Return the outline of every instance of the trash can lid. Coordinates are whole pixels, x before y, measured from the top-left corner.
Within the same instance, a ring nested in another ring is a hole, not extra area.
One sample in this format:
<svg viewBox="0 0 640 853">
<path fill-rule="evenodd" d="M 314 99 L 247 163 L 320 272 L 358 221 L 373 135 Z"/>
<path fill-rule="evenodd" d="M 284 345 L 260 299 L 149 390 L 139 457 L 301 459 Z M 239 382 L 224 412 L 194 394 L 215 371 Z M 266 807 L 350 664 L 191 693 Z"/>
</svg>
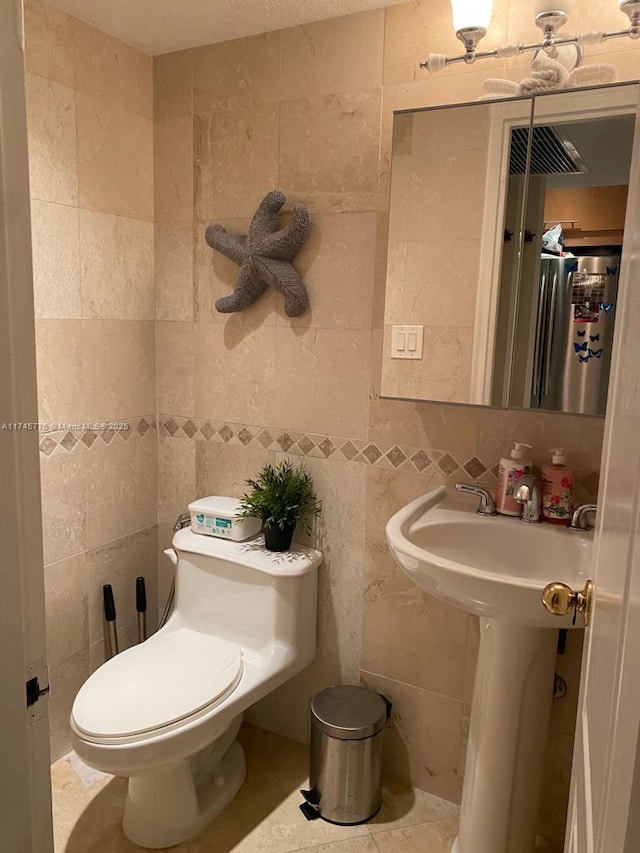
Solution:
<svg viewBox="0 0 640 853">
<path fill-rule="evenodd" d="M 375 735 L 385 726 L 387 718 L 387 705 L 381 696 L 367 688 L 353 685 L 342 685 L 325 689 L 318 693 L 311 702 L 312 725 L 328 736 L 340 739 L 362 739 Z"/>
</svg>

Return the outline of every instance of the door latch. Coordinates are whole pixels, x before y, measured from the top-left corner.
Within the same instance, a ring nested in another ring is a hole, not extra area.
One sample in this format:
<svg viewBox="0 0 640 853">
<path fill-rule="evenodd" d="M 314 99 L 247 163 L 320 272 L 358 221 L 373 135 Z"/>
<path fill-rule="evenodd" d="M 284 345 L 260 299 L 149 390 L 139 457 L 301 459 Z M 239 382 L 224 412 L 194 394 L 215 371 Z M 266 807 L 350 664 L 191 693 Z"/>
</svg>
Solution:
<svg viewBox="0 0 640 853">
<path fill-rule="evenodd" d="M 48 684 L 41 688 L 38 676 L 35 676 L 26 681 L 26 705 L 28 709 L 40 700 L 39 699 L 48 694 L 50 689 Z"/>
</svg>

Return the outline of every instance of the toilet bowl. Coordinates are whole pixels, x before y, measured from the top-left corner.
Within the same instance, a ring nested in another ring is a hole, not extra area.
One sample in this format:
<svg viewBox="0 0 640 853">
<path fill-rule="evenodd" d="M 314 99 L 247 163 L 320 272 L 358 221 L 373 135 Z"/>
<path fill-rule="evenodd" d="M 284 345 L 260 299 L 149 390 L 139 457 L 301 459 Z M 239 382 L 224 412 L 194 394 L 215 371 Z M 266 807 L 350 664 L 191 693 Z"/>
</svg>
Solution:
<svg viewBox="0 0 640 853">
<path fill-rule="evenodd" d="M 76 696 L 71 713 L 72 744 L 80 757 L 91 767 L 129 780 L 123 818 L 124 835 L 139 846 L 157 849 L 182 843 L 201 831 L 234 797 L 245 777 L 244 754 L 236 739 L 244 710 L 308 665 L 315 655 L 317 570 L 323 556 L 318 551 L 294 544 L 291 550 L 280 555 L 266 550 L 261 536 L 242 543 L 197 534 L 185 528 L 175 534 L 172 545 L 177 555 L 175 605 L 167 624 L 145 642 L 110 659 L 89 677 Z"/>
</svg>

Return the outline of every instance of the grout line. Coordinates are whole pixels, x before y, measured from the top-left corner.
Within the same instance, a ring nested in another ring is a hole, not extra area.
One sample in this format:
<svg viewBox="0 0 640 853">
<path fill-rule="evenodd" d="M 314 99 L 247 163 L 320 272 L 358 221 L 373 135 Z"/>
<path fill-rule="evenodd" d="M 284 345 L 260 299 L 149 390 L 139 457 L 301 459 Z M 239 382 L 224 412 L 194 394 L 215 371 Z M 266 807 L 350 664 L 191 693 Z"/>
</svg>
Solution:
<svg viewBox="0 0 640 853">
<path fill-rule="evenodd" d="M 360 671 L 361 675 L 370 676 L 375 679 L 379 679 L 406 687 L 412 690 L 438 697 L 446 699 L 448 701 L 458 703 L 461 707 L 465 704 L 463 698 L 448 695 L 448 694 L 422 687 L 418 685 L 410 684 L 399 679 L 373 672 L 369 670 L 361 669 Z"/>
</svg>

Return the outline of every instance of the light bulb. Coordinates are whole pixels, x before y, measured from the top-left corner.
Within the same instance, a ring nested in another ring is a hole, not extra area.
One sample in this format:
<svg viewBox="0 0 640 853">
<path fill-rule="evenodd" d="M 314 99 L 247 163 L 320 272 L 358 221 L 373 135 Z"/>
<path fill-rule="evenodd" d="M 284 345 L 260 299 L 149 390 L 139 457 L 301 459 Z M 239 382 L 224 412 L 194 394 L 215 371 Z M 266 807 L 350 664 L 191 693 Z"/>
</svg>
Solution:
<svg viewBox="0 0 640 853">
<path fill-rule="evenodd" d="M 571 11 L 573 6 L 573 0 L 534 0 L 534 17 L 542 13 L 549 12 L 563 12 L 568 15 Z"/>
<path fill-rule="evenodd" d="M 454 30 L 457 31 L 468 28 L 479 28 L 488 29 L 491 20 L 492 4 L 492 0 L 451 0 L 453 23 Z"/>
</svg>

